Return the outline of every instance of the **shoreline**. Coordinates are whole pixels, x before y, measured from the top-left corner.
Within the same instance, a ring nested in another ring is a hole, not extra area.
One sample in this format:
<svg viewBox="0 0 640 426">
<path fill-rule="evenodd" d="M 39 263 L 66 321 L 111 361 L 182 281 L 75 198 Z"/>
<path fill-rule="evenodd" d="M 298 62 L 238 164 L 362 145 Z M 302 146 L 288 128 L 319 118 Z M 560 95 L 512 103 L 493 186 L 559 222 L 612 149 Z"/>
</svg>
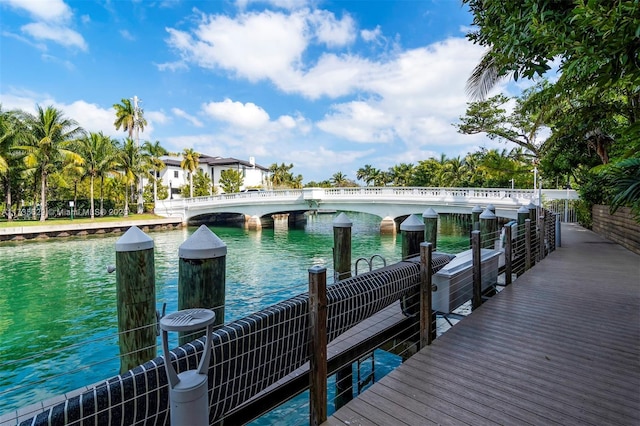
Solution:
<svg viewBox="0 0 640 426">
<path fill-rule="evenodd" d="M 47 225 L 16 226 L 0 228 L 0 243 L 14 241 L 39 240 L 44 240 L 52 238 L 60 238 L 77 236 L 119 234 L 125 232 L 132 226 L 137 226 L 145 232 L 156 230 L 178 229 L 183 226 L 182 219 L 174 217 L 170 218 L 165 218 L 160 217 L 152 219 L 132 219 L 110 222 L 93 222 Z"/>
</svg>

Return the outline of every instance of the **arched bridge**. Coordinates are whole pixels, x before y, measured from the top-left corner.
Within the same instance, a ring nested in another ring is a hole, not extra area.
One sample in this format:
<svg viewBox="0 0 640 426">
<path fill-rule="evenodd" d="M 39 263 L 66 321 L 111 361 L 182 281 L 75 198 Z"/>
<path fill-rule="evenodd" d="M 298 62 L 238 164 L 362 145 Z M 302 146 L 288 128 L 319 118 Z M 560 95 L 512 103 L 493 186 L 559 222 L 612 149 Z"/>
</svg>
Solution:
<svg viewBox="0 0 640 426">
<path fill-rule="evenodd" d="M 184 223 L 199 216 L 217 213 L 237 213 L 253 218 L 257 218 L 278 213 L 299 212 L 319 210 L 338 210 L 368 213 L 378 216 L 384 220 L 393 219 L 411 214 L 420 214 L 430 207 L 439 213 L 469 213 L 474 206 L 486 207 L 490 203 L 496 207 L 496 216 L 515 219 L 517 215 L 517 209 L 532 202 L 537 205 L 541 195 L 543 199 L 578 199 L 577 194 L 571 190 L 545 190 L 539 191 L 519 189 L 394 187 L 361 187 L 357 188 L 311 188 L 237 193 L 212 196 L 158 201 L 155 214 L 168 217 L 181 217 Z"/>
</svg>

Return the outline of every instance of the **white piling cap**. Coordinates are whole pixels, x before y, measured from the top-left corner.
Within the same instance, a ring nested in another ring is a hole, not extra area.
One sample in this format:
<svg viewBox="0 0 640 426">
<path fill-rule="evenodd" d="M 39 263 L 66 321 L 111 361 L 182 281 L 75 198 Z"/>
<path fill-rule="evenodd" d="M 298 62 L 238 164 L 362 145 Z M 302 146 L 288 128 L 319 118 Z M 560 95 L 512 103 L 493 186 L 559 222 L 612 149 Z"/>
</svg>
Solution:
<svg viewBox="0 0 640 426">
<path fill-rule="evenodd" d="M 429 207 L 428 209 L 423 212 L 422 216 L 423 218 L 432 219 L 436 219 L 438 218 L 438 214 L 433 208 Z"/>
<path fill-rule="evenodd" d="M 518 209 L 517 213 L 522 214 L 529 214 L 529 210 L 527 206 L 522 206 Z"/>
<path fill-rule="evenodd" d="M 495 207 L 493 204 L 488 204 L 486 207 L 486 209 L 493 211 L 495 211 L 496 208 Z"/>
<path fill-rule="evenodd" d="M 179 248 L 179 258 L 190 259 L 211 259 L 226 256 L 227 252 L 227 245 L 218 237 L 205 225 L 201 225 Z"/>
<path fill-rule="evenodd" d="M 526 207 L 526 208 L 531 209 L 535 209 L 537 208 L 537 204 L 536 206 L 533 202 L 530 202 Z"/>
<path fill-rule="evenodd" d="M 482 213 L 483 210 L 481 206 L 477 205 L 473 207 L 472 212 L 473 213 Z"/>
<path fill-rule="evenodd" d="M 424 231 L 425 226 L 423 221 L 418 218 L 417 216 L 412 214 L 406 219 L 401 223 L 400 228 L 401 231 Z"/>
<path fill-rule="evenodd" d="M 136 226 L 132 226 L 116 241 L 116 252 L 126 252 L 146 250 L 154 248 L 154 240 Z"/>
<path fill-rule="evenodd" d="M 333 221 L 333 226 L 334 228 L 338 227 L 339 228 L 348 228 L 352 227 L 352 222 L 345 213 L 341 212 Z"/>
<path fill-rule="evenodd" d="M 495 219 L 496 217 L 496 216 L 492 211 L 487 208 L 487 209 L 484 210 L 482 214 L 480 214 L 479 218 L 482 219 Z"/>
</svg>

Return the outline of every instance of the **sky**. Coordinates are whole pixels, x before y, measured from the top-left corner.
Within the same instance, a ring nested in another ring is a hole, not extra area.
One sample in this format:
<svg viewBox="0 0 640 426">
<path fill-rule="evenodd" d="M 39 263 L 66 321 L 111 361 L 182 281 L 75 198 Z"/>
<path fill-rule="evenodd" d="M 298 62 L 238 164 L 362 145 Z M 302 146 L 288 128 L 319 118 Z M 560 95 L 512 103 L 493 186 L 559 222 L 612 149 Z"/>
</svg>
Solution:
<svg viewBox="0 0 640 426">
<path fill-rule="evenodd" d="M 338 171 L 355 181 L 357 170 L 367 164 L 382 170 L 401 163 L 416 163 L 431 158 L 463 156 L 480 148 L 506 148 L 482 135 L 461 135 L 454 126 L 471 100 L 465 93 L 466 81 L 485 49 L 465 39 L 473 18 L 460 0 L 376 0 L 344 1 L 300 0 L 143 0 L 0 0 L 0 101 L 3 110 L 20 109 L 34 113 L 36 105 L 57 107 L 88 131 L 104 133 L 122 141 L 127 133 L 114 129 L 115 104 L 138 96 L 147 124 L 139 140 L 159 141 L 167 150 L 177 153 L 188 147 L 207 155 L 249 160 L 253 156 L 257 164 L 267 167 L 274 163 L 293 164 L 293 174 L 302 174 L 305 182 L 326 180 Z M 516 85 L 502 82 L 493 91 L 513 95 L 519 94 Z"/>
</svg>

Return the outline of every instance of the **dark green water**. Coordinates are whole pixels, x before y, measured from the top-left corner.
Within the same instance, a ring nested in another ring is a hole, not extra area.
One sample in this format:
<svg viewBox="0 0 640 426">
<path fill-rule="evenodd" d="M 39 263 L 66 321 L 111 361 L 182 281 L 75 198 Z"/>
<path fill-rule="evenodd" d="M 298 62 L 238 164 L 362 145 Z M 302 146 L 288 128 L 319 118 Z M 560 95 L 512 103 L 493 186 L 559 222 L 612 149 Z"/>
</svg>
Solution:
<svg viewBox="0 0 640 426">
<path fill-rule="evenodd" d="M 117 374 L 119 369 L 117 338 L 115 274 L 107 274 L 105 266 L 115 264 L 115 243 L 120 236 L 83 237 L 43 241 L 0 244 L 0 414 L 97 382 Z M 237 227 L 212 227 L 213 232 L 227 244 L 227 281 L 226 320 L 231 321 L 307 290 L 308 267 L 321 264 L 328 268 L 328 277 L 332 276 L 333 214 L 310 216 L 306 226 L 300 229 L 288 229 L 285 222 L 276 222 L 274 229 L 250 231 Z M 149 233 L 155 244 L 156 290 L 158 307 L 167 302 L 167 313 L 177 310 L 178 248 L 196 228 L 185 229 Z M 379 235 L 379 217 L 349 212 L 348 216 L 352 220 L 353 260 L 378 254 L 391 263 L 400 261 L 401 245 L 400 236 Z M 467 223 L 442 217 L 438 251 L 458 252 L 468 248 Z"/>
</svg>

